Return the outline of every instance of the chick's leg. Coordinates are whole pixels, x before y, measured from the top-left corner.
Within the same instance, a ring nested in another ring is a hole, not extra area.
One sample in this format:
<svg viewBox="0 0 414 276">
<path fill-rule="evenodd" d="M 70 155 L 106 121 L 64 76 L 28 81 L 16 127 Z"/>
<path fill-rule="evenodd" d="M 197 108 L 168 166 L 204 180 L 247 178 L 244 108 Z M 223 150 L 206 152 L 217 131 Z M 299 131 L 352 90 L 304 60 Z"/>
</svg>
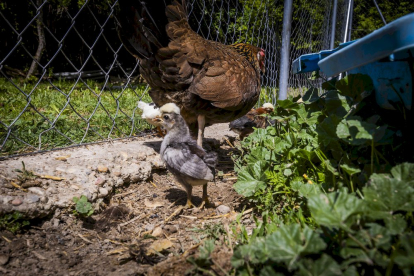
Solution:
<svg viewBox="0 0 414 276">
<path fill-rule="evenodd" d="M 204 115 L 200 115 L 197 117 L 198 125 L 198 132 L 197 143 L 201 148 L 202 146 L 204 134 L 205 122 L 205 117 Z"/>
<path fill-rule="evenodd" d="M 207 193 L 207 183 L 203 185 L 203 190 L 202 203 L 199 208 L 201 209 L 202 208 L 211 206 L 210 205 L 210 204 Z"/>
<path fill-rule="evenodd" d="M 194 205 L 191 200 L 192 194 L 192 186 L 188 184 L 187 184 L 183 187 L 185 187 L 187 194 L 187 202 L 186 207 L 189 208 L 193 207 Z"/>
</svg>

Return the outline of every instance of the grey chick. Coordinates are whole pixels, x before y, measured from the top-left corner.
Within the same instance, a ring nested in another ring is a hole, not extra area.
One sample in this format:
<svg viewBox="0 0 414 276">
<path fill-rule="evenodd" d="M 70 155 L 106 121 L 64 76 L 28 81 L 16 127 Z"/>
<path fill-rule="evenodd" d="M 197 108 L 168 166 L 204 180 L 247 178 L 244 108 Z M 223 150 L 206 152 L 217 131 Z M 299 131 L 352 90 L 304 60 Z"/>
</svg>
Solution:
<svg viewBox="0 0 414 276">
<path fill-rule="evenodd" d="M 207 153 L 203 148 L 197 145 L 197 142 L 190 135 L 189 129 L 180 113 L 179 107 L 173 103 L 164 104 L 160 109 L 161 115 L 156 118 L 167 132 L 161 145 L 160 155 L 162 159 L 166 164 L 167 168 L 175 177 L 178 182 L 183 186 L 187 193 L 187 206 L 190 207 L 194 205 L 191 201 L 192 190 L 193 186 L 203 186 L 203 194 L 202 198 L 203 202 L 200 207 L 209 205 L 207 190 L 207 182 L 214 181 L 215 175 L 215 167 L 217 164 L 217 154 L 214 152 Z"/>
</svg>

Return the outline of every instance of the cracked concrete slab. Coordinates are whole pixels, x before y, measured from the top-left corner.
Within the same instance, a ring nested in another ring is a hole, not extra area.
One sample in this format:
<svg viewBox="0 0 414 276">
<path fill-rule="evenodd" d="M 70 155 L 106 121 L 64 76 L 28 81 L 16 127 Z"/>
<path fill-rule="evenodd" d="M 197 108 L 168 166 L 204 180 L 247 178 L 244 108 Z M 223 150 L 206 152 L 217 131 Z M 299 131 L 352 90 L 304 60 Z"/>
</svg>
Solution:
<svg viewBox="0 0 414 276">
<path fill-rule="evenodd" d="M 158 154 L 162 139 L 149 136 L 101 143 L 92 145 L 70 148 L 7 159 L 0 161 L 0 215 L 18 210 L 26 217 L 32 219 L 46 216 L 53 213 L 58 208 L 65 209 L 74 204 L 72 200 L 74 196 L 79 197 L 84 194 L 90 202 L 99 202 L 104 198 L 111 195 L 115 188 L 130 183 L 138 183 L 147 180 L 151 175 L 151 171 L 155 169 L 166 169 Z M 206 128 L 205 137 L 217 140 L 224 136 L 231 136 L 235 138 L 236 134 L 228 130 L 228 124 L 219 124 Z M 16 169 L 22 171 L 22 161 L 25 165 L 26 173 L 16 171 Z"/>
</svg>

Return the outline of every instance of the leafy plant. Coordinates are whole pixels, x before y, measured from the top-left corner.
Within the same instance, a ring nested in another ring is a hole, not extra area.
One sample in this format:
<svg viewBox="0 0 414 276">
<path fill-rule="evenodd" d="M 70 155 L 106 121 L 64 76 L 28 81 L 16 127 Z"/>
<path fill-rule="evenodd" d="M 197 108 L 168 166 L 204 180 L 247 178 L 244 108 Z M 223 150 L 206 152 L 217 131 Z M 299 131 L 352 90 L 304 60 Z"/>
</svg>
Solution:
<svg viewBox="0 0 414 276">
<path fill-rule="evenodd" d="M 364 198 L 359 198 L 354 194 L 350 194 L 346 188 L 329 193 L 320 192 L 306 197 L 310 213 L 317 225 L 314 231 L 307 226 L 302 227 L 297 224 L 284 225 L 271 234 L 251 240 L 249 244 L 238 247 L 231 262 L 241 275 L 257 275 L 261 273 L 277 272 L 286 274 L 309 275 L 348 275 L 365 275 L 411 275 L 414 271 L 414 244 L 411 240 L 414 236 L 412 230 L 414 225 L 412 215 L 414 208 L 414 164 L 404 163 L 393 168 L 391 176 L 386 174 L 375 174 L 371 176 L 368 186 L 363 189 Z"/>
<path fill-rule="evenodd" d="M 271 118 L 276 124 L 266 129 L 258 129 L 240 144 L 240 154 L 234 157 L 239 178 L 233 188 L 252 202 L 262 213 L 262 220 L 256 219 L 256 228 L 250 236 L 242 230 L 237 237 L 240 244 L 235 250 L 232 263 L 239 275 L 273 275 L 277 273 L 289 275 L 412 275 L 414 271 L 413 225 L 414 195 L 414 163 L 413 148 L 411 136 L 412 116 L 411 111 L 385 111 L 375 106 L 372 81 L 367 75 L 348 75 L 339 81 L 331 80 L 322 85 L 327 91 L 319 97 L 316 89 L 310 89 L 302 98 L 302 103 L 296 102 L 297 98 L 279 101 Z"/>
<path fill-rule="evenodd" d="M 94 210 L 91 203 L 89 202 L 86 196 L 82 195 L 79 199 L 78 197 L 73 197 L 73 201 L 76 205 L 75 207 L 74 214 L 83 216 L 84 217 L 88 217 L 92 215 L 94 211 Z"/>
<path fill-rule="evenodd" d="M 188 270 L 187 274 L 197 274 L 197 272 L 206 273 L 212 275 L 216 275 L 209 272 L 208 268 L 212 265 L 211 258 L 211 254 L 214 250 L 215 246 L 215 241 L 212 239 L 207 239 L 204 243 L 200 248 L 197 257 L 191 257 L 186 260 L 193 265 L 193 267 L 189 272 Z"/>
<path fill-rule="evenodd" d="M 15 234 L 15 233 L 20 232 L 23 227 L 30 225 L 29 221 L 23 219 L 23 215 L 19 212 L 15 211 L 14 213 L 8 214 L 3 215 L 5 216 L 0 217 L 0 229 L 5 229 Z"/>
<path fill-rule="evenodd" d="M 239 177 L 234 187 L 236 191 L 248 198 L 263 210 L 274 210 L 279 213 L 290 212 L 295 205 L 303 206 L 303 196 L 315 192 L 315 187 L 323 186 L 327 189 L 335 189 L 347 186 L 351 192 L 361 192 L 371 174 L 381 172 L 389 172 L 392 166 L 405 161 L 413 161 L 412 146 L 407 142 L 409 125 L 401 123 L 401 113 L 395 112 L 383 117 L 380 109 L 372 108 L 371 102 L 375 101 L 370 94 L 373 87 L 371 79 L 367 75 L 357 74 L 348 76 L 340 81 L 325 83 L 323 87 L 331 89 L 319 97 L 314 89 L 310 89 L 302 98 L 303 103 L 298 103 L 291 99 L 278 101 L 275 111 L 270 118 L 275 121 L 275 125 L 264 129 L 258 129 L 241 143 L 240 155 L 234 159 Z"/>
</svg>

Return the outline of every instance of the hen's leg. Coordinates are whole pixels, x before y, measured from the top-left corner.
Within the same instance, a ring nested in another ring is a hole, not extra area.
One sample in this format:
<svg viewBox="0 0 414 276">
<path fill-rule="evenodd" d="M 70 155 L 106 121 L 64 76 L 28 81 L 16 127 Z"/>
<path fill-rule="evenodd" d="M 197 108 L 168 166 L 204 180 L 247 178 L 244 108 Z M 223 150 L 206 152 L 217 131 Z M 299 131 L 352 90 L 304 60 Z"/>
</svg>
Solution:
<svg viewBox="0 0 414 276">
<path fill-rule="evenodd" d="M 205 117 L 204 115 L 200 115 L 197 117 L 198 125 L 198 132 L 197 143 L 201 148 L 202 146 L 204 134 L 205 122 Z"/>
</svg>

